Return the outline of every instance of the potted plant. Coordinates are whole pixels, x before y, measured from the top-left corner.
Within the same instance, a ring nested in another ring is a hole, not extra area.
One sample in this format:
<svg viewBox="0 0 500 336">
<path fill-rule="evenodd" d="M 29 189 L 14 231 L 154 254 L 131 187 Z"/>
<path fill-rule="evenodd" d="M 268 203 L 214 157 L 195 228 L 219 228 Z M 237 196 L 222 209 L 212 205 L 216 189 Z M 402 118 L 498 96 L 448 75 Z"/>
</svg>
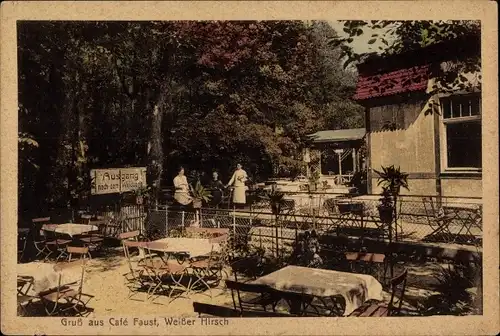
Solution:
<svg viewBox="0 0 500 336">
<path fill-rule="evenodd" d="M 135 202 L 137 205 L 141 205 L 146 203 L 149 197 L 149 196 L 151 189 L 150 187 L 140 187 L 140 188 L 133 191 L 133 193 L 135 197 Z"/>
<path fill-rule="evenodd" d="M 383 188 L 383 190 L 381 194 L 382 197 L 379 199 L 380 203 L 377 207 L 379 212 L 380 218 L 383 223 L 391 223 L 393 219 L 393 203 L 392 196 L 388 188 Z"/>
<path fill-rule="evenodd" d="M 388 188 L 392 196 L 398 196 L 402 187 L 409 190 L 407 179 L 409 175 L 400 171 L 400 167 L 395 168 L 395 165 L 390 165 L 392 166 L 382 167 L 382 171 L 374 170 L 378 176 L 378 185 L 383 187 Z"/>
<path fill-rule="evenodd" d="M 407 178 L 408 178 L 408 174 L 401 172 L 400 167 L 392 166 L 382 167 L 382 171 L 374 170 L 378 176 L 378 185 L 382 186 L 383 190 L 381 194 L 380 203 L 378 207 L 381 220 L 383 218 L 388 221 L 385 223 L 392 224 L 393 220 L 397 218 L 397 199 L 402 187 L 409 190 Z M 392 240 L 392 230 L 391 225 L 389 225 L 389 239 Z M 388 214 L 389 210 L 392 214 L 390 218 Z"/>
<path fill-rule="evenodd" d="M 272 186 L 271 190 L 267 191 L 264 197 L 265 199 L 269 201 L 273 215 L 278 216 L 280 215 L 282 207 L 284 204 L 284 198 L 285 194 L 281 191 L 277 191 L 275 186 Z"/>
<path fill-rule="evenodd" d="M 311 174 L 309 178 L 309 191 L 315 191 L 317 190 L 317 186 L 319 182 L 320 178 L 320 174 L 318 170 L 314 170 Z"/>
<path fill-rule="evenodd" d="M 201 182 L 198 180 L 194 188 L 191 185 L 191 190 L 193 197 L 193 207 L 197 209 L 201 208 L 203 202 L 208 203 L 212 197 L 211 193 L 209 190 L 202 186 Z"/>
</svg>

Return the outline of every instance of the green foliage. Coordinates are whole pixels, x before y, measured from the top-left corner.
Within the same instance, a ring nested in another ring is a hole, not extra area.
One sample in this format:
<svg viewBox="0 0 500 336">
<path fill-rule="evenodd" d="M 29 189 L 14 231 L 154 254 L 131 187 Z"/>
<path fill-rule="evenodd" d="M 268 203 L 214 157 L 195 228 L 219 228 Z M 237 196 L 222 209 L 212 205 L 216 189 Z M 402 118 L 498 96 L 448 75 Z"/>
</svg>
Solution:
<svg viewBox="0 0 500 336">
<path fill-rule="evenodd" d="M 473 39 L 479 44 L 481 37 L 481 26 L 479 21 L 464 20 L 430 21 L 419 20 L 415 21 L 374 20 L 370 21 L 344 21 L 343 32 L 348 36 L 344 37 L 335 37 L 329 40 L 331 45 L 340 47 L 345 67 L 361 63 L 378 55 L 383 57 L 402 53 L 427 47 L 433 45 L 466 37 Z M 449 93 L 459 90 L 473 92 L 481 89 L 481 57 L 479 48 L 468 45 L 463 46 L 471 52 L 465 53 L 454 53 L 449 55 L 449 60 L 452 65 L 442 70 L 435 78 L 435 82 L 428 92 L 430 96 Z M 366 54 L 360 54 L 353 51 L 352 44 L 357 37 L 368 33 L 373 32 L 367 44 L 374 46 L 374 51 Z M 431 99 L 425 113 L 437 113 L 439 104 L 435 99 Z M 404 85 L 412 85 L 411 80 Z"/>
<path fill-rule="evenodd" d="M 468 315 L 475 312 L 473 311 L 478 307 L 474 307 L 474 300 L 479 292 L 474 295 L 470 292 L 471 288 L 480 286 L 482 266 L 474 264 L 453 264 L 446 267 L 441 267 L 439 274 L 435 276 L 437 283 L 433 289 L 440 294 L 432 296 L 425 302 L 424 309 L 424 314 L 429 315 Z"/>
<path fill-rule="evenodd" d="M 196 183 L 194 189 L 191 185 L 191 192 L 194 198 L 197 199 L 201 200 L 206 203 L 208 203 L 212 197 L 211 192 L 203 186 L 199 180 Z"/>
<path fill-rule="evenodd" d="M 272 190 L 267 190 L 263 197 L 265 200 L 269 201 L 270 205 L 271 205 L 272 213 L 277 216 L 280 215 L 283 204 L 284 205 L 285 201 L 284 196 L 286 195 L 282 192 L 275 189 L 277 188 L 273 185 L 271 189 Z"/>
<path fill-rule="evenodd" d="M 382 171 L 373 170 L 378 176 L 378 185 L 382 186 L 383 190 L 391 193 L 391 195 L 395 197 L 398 196 L 402 187 L 409 190 L 407 178 L 408 178 L 408 174 L 401 172 L 400 167 L 396 167 L 394 165 L 382 167 Z"/>
<path fill-rule="evenodd" d="M 362 123 L 362 108 L 349 100 L 355 85 L 354 74 L 340 67 L 340 50 L 327 43 L 336 34 L 326 23 L 316 22 L 310 26 L 301 21 L 239 21 L 85 22 L 46 21 L 18 23 L 19 86 L 20 208 L 45 208 L 52 205 L 66 206 L 68 202 L 84 203 L 89 194 L 91 184 L 89 170 L 93 168 L 120 167 L 143 165 L 148 167 L 148 185 L 152 187 L 151 197 L 157 197 L 159 188 L 175 175 L 174 168 L 181 164 L 190 170 L 207 171 L 217 168 L 223 176 L 228 176 L 235 161 L 241 162 L 249 174 L 259 179 L 265 179 L 277 171 L 293 175 L 302 169 L 300 156 L 304 135 L 326 128 L 335 128 Z"/>
</svg>

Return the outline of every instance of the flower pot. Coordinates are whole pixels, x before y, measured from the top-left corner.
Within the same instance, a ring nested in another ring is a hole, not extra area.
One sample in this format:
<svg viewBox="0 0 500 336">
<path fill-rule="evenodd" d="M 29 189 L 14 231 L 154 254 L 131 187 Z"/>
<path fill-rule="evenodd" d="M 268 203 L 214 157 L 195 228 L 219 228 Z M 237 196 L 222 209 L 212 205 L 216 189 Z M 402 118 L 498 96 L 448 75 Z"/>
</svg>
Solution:
<svg viewBox="0 0 500 336">
<path fill-rule="evenodd" d="M 144 199 L 143 196 L 136 196 L 136 204 L 138 205 L 142 205 L 144 203 Z"/>
<path fill-rule="evenodd" d="M 309 187 L 309 191 L 316 191 L 317 189 L 317 184 L 315 183 L 311 183 L 307 186 Z"/>
<path fill-rule="evenodd" d="M 383 206 L 378 206 L 378 209 L 381 221 L 384 223 L 388 223 L 392 222 L 393 218 L 393 207 Z"/>
<path fill-rule="evenodd" d="M 271 205 L 272 213 L 276 215 L 280 214 L 281 210 L 281 204 L 273 204 Z"/>
<path fill-rule="evenodd" d="M 202 200 L 200 199 L 193 199 L 193 208 L 194 208 L 198 209 L 202 207 Z"/>
</svg>

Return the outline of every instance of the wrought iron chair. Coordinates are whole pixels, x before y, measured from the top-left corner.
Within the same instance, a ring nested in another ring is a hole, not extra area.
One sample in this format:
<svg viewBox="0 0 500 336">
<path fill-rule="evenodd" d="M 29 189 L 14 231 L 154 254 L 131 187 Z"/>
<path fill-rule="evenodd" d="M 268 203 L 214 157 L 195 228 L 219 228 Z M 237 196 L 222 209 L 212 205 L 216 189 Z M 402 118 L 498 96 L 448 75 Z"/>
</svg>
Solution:
<svg viewBox="0 0 500 336">
<path fill-rule="evenodd" d="M 453 235 L 450 230 L 449 226 L 451 222 L 454 218 L 452 215 L 444 213 L 444 210 L 436 208 L 432 198 L 430 197 L 423 197 L 422 199 L 424 207 L 425 214 L 429 225 L 433 231 L 428 235 L 427 235 L 425 239 L 431 239 L 439 237 L 438 235 L 442 235 L 446 242 L 453 243 L 454 241 Z"/>
</svg>

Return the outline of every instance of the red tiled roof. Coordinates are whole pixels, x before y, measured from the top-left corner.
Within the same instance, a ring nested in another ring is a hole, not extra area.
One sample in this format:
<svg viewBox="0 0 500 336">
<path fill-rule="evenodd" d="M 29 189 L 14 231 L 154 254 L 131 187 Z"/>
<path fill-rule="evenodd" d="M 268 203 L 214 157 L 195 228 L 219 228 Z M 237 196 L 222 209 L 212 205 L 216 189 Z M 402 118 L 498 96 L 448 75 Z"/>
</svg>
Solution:
<svg viewBox="0 0 500 336">
<path fill-rule="evenodd" d="M 430 77 L 430 65 L 422 65 L 409 68 L 401 69 L 380 74 L 368 76 L 360 76 L 358 80 L 356 91 L 354 99 L 361 100 L 383 96 L 387 96 L 412 91 L 426 90 L 428 81 Z"/>
</svg>

